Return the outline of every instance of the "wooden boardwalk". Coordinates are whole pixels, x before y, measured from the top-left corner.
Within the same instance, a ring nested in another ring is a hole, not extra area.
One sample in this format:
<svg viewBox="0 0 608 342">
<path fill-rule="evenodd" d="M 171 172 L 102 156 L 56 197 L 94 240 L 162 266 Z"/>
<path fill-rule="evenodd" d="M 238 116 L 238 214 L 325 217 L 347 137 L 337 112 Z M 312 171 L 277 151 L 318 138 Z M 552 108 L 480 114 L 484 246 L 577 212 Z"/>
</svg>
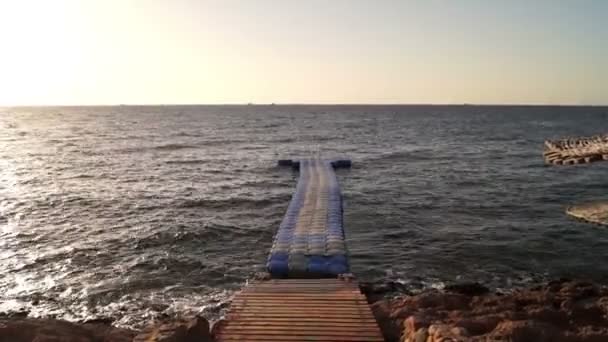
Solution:
<svg viewBox="0 0 608 342">
<path fill-rule="evenodd" d="M 226 318 L 214 330 L 215 341 L 304 341 L 337 342 L 358 341 L 377 342 L 384 341 L 382 335 L 364 295 L 360 292 L 357 282 L 353 280 L 331 279 L 277 279 L 255 282 L 247 286 L 235 296 Z"/>
</svg>

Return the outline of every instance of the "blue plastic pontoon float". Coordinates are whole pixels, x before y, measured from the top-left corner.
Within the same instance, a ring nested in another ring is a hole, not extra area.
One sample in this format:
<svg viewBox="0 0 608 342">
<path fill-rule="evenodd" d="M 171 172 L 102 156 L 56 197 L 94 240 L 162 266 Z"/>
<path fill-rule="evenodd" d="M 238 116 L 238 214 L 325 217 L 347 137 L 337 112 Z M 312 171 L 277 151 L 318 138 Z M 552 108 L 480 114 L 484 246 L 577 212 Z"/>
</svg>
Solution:
<svg viewBox="0 0 608 342">
<path fill-rule="evenodd" d="M 349 272 L 349 266 L 343 226 L 342 201 L 340 189 L 334 172 L 334 168 L 351 166 L 351 162 L 347 160 L 337 160 L 329 161 L 317 159 L 306 159 L 298 161 L 284 160 L 279 161 L 279 166 L 291 166 L 300 171 L 299 181 L 285 216 L 278 230 L 268 260 L 267 269 L 273 278 L 307 278 L 332 277 Z"/>
</svg>

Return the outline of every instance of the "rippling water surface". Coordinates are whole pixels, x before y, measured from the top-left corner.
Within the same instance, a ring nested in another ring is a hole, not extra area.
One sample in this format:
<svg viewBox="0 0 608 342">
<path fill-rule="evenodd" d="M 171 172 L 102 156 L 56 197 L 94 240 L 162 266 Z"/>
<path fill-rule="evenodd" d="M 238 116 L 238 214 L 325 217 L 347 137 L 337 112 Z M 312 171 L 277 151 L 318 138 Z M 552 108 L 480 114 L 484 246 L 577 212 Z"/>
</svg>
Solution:
<svg viewBox="0 0 608 342">
<path fill-rule="evenodd" d="M 362 280 L 378 282 L 399 281 L 414 289 L 456 281 L 477 280 L 496 287 L 507 288 L 558 276 L 578 276 L 608 282 L 608 230 L 573 221 L 564 215 L 564 207 L 572 203 L 608 198 L 608 163 L 566 167 L 544 167 L 541 157 L 543 139 L 608 132 L 608 109 L 579 107 L 359 106 L 187 106 L 159 107 L 0 108 L 0 311 L 27 309 L 32 316 L 51 315 L 71 319 L 111 317 L 120 325 L 137 326 L 155 317 L 190 311 L 216 316 L 227 298 L 263 267 L 275 231 L 287 207 L 297 177 L 293 171 L 276 167 L 276 159 L 314 155 L 351 157 L 354 168 L 337 173 L 345 196 L 345 223 L 353 270 Z"/>
</svg>

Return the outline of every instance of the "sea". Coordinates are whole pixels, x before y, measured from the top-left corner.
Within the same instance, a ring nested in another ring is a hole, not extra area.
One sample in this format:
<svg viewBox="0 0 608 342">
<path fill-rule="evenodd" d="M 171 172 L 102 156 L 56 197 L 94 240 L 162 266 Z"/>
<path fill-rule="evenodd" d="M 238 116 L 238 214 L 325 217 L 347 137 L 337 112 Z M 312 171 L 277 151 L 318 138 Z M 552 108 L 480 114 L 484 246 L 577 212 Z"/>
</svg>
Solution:
<svg viewBox="0 0 608 342">
<path fill-rule="evenodd" d="M 478 282 L 496 291 L 505 291 L 562 277 L 573 277 L 608 283 L 608 229 L 573 220 L 564 213 L 568 205 L 608 199 L 608 163 L 552 167 L 543 165 L 543 140 L 608 133 L 608 107 L 526 106 L 449 106 L 237 105 L 213 106 L 0 107 L 0 313 L 21 312 L 34 317 L 54 317 L 72 320 L 110 319 L 118 326 L 138 328 L 154 319 L 194 314 L 214 319 L 222 315 L 232 295 L 263 270 L 269 250 L 297 182 L 297 171 L 277 166 L 277 160 L 313 157 L 351 159 L 353 168 L 336 172 L 344 195 L 345 229 L 352 271 L 363 283 L 396 285 L 408 293 L 464 282 Z"/>
</svg>

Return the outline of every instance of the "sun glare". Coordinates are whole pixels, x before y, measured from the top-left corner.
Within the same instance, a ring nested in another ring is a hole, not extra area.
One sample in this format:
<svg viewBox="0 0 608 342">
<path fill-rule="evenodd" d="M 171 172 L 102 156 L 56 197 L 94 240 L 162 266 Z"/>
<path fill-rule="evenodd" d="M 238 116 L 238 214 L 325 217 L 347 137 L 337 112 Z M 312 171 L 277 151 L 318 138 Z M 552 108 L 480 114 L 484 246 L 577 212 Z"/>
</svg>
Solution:
<svg viewBox="0 0 608 342">
<path fill-rule="evenodd" d="M 39 102 L 44 101 L 53 102 L 53 97 L 66 89 L 74 75 L 79 60 L 80 50 L 79 44 L 82 40 L 78 26 L 78 17 L 74 14 L 79 6 L 77 2 L 57 1 L 15 1 L 5 0 L 0 2 L 0 41 L 2 45 L 0 56 L 0 104 L 17 104 L 21 103 L 36 104 L 44 104 Z"/>
</svg>

